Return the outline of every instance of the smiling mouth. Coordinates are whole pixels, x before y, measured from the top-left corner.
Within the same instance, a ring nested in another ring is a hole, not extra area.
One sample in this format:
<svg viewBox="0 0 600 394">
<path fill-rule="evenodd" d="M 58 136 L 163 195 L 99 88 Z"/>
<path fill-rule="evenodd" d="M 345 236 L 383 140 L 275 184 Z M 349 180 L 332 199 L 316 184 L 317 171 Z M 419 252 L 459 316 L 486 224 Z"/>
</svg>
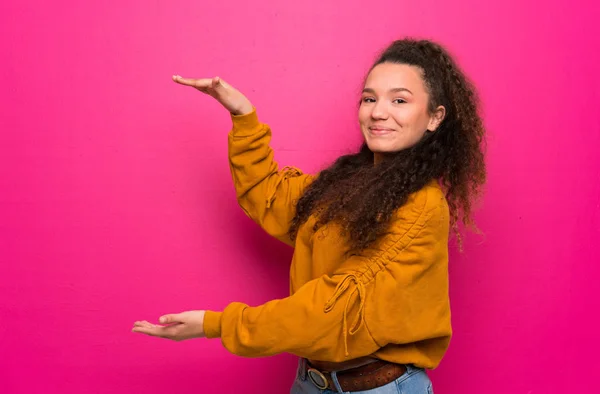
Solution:
<svg viewBox="0 0 600 394">
<path fill-rule="evenodd" d="M 369 127 L 369 132 L 374 135 L 385 135 L 394 132 L 394 130 L 393 129 L 378 127 Z"/>
</svg>

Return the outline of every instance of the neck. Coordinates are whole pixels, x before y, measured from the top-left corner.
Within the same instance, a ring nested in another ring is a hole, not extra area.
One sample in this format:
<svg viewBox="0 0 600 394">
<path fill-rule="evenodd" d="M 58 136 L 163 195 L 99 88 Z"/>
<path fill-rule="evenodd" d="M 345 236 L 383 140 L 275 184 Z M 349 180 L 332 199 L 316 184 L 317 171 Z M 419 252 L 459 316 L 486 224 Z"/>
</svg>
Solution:
<svg viewBox="0 0 600 394">
<path fill-rule="evenodd" d="M 383 161 L 384 157 L 383 153 L 378 152 L 374 152 L 374 166 L 376 166 Z"/>
</svg>

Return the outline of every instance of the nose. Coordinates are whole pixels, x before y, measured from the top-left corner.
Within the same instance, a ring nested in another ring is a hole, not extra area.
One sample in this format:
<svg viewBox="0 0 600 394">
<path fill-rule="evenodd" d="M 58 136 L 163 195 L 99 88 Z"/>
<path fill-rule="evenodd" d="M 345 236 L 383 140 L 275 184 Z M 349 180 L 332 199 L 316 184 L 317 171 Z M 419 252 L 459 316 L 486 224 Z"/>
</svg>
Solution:
<svg viewBox="0 0 600 394">
<path fill-rule="evenodd" d="M 371 117 L 374 119 L 378 120 L 382 120 L 387 119 L 388 115 L 388 111 L 385 102 L 382 100 L 378 100 L 372 108 Z"/>
</svg>

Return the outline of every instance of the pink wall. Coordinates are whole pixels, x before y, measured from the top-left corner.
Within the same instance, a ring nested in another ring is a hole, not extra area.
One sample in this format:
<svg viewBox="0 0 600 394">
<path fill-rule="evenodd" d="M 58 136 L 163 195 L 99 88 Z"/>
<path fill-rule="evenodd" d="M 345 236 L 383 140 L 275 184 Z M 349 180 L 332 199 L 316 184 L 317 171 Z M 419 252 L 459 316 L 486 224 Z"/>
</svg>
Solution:
<svg viewBox="0 0 600 394">
<path fill-rule="evenodd" d="M 190 309 L 220 309 L 233 300 L 255 304 L 286 295 L 290 250 L 262 234 L 237 208 L 227 166 L 226 134 L 231 124 L 225 111 L 198 92 L 172 84 L 170 75 L 221 76 L 247 93 L 275 133 L 273 141 L 280 163 L 313 171 L 358 143 L 355 104 L 362 76 L 377 51 L 391 40 L 407 34 L 432 37 L 447 45 L 480 88 L 489 132 L 489 186 L 478 220 L 486 238 L 468 235 L 463 255 L 453 252 L 451 265 L 454 341 L 441 366 L 431 374 L 437 393 L 596 393 L 600 346 L 596 339 L 600 304 L 597 288 L 600 270 L 600 167 L 597 156 L 600 139 L 599 25 L 592 1 L 547 1 L 542 5 L 517 0 L 444 2 L 434 1 L 283 1 L 151 2 L 130 0 L 102 6 L 99 2 L 3 2 L 0 6 L 1 74 L 0 161 L 0 393 L 158 393 L 287 392 L 294 373 L 295 359 L 288 355 L 252 360 L 230 356 L 217 341 L 170 342 L 129 333 L 132 321 Z"/>
</svg>

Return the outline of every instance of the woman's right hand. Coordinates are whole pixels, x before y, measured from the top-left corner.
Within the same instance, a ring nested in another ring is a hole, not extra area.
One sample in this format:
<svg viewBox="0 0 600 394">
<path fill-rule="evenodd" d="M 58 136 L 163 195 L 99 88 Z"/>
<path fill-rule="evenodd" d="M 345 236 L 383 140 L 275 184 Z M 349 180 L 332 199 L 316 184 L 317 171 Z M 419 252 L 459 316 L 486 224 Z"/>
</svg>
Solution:
<svg viewBox="0 0 600 394">
<path fill-rule="evenodd" d="M 172 78 L 177 83 L 187 86 L 191 86 L 204 93 L 209 95 L 214 98 L 230 112 L 234 115 L 243 115 L 253 111 L 253 107 L 250 101 L 239 91 L 218 77 L 215 77 L 211 79 L 196 79 L 184 78 L 178 75 L 174 75 Z"/>
</svg>

